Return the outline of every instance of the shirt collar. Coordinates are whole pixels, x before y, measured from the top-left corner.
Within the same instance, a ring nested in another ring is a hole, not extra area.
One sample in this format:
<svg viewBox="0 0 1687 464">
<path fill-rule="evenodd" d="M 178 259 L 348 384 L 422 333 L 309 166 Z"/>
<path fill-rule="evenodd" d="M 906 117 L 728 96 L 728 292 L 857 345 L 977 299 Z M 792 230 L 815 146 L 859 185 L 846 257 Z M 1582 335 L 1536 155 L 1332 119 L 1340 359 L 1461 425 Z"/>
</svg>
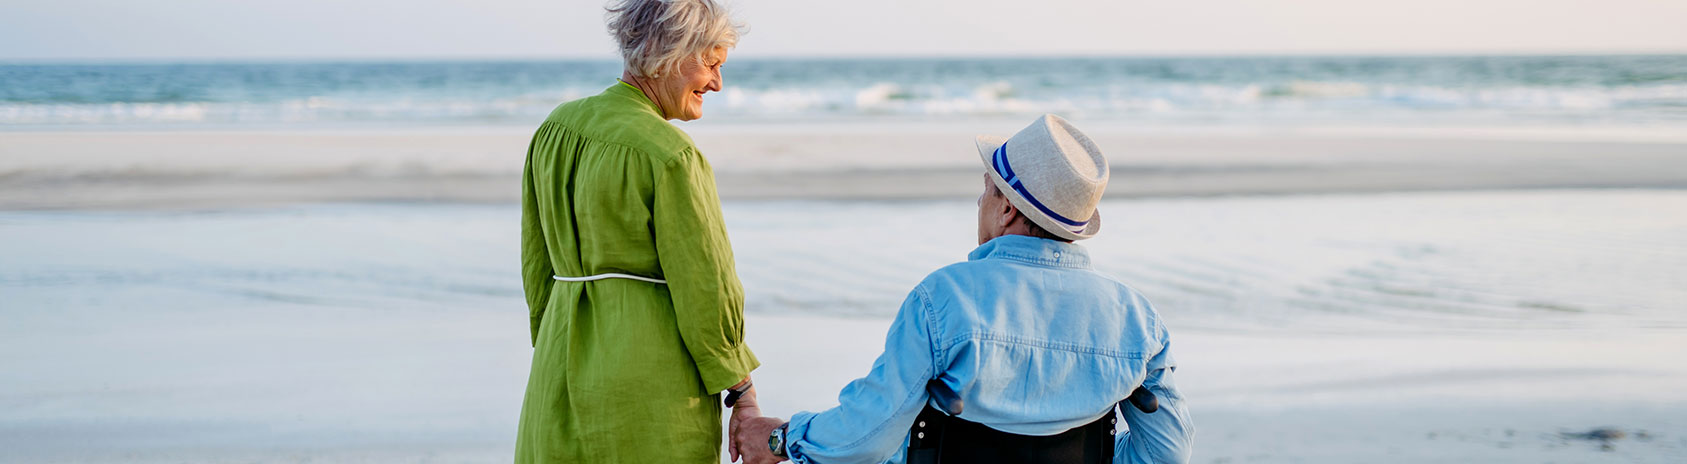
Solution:
<svg viewBox="0 0 1687 464">
<path fill-rule="evenodd" d="M 658 116 L 661 116 L 659 107 L 643 93 L 643 91 L 632 85 L 624 81 L 617 79 L 616 84 L 605 90 L 605 94 L 613 95 L 619 97 L 626 98 L 640 103 L 645 107 Z"/>
<path fill-rule="evenodd" d="M 1083 269 L 1089 269 L 1092 265 L 1086 249 L 1074 243 L 1067 243 L 1054 240 L 1020 235 L 1005 235 L 993 239 L 973 250 L 968 256 L 969 261 L 989 259 L 1006 259 L 1044 266 Z"/>
</svg>

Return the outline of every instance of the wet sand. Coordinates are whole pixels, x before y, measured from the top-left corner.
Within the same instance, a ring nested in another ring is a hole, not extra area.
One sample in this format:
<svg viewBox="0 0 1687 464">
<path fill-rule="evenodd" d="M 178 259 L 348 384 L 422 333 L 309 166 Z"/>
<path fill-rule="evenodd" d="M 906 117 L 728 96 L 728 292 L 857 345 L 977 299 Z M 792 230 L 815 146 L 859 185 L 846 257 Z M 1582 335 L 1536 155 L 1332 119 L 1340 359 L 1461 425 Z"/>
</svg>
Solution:
<svg viewBox="0 0 1687 464">
<path fill-rule="evenodd" d="M 1097 268 L 1143 290 L 1167 316 L 1198 431 L 1195 462 L 1678 462 L 1687 452 L 1687 342 L 1682 307 L 1687 143 L 1434 134 L 1097 132 L 1114 165 L 1108 232 L 1085 245 L 1098 254 Z M 516 271 L 516 198 L 526 131 L 453 129 L 376 132 L 0 132 L 0 396 L 0 462 L 508 462 L 531 350 Z M 747 334 L 764 365 L 755 375 L 770 415 L 823 408 L 878 355 L 891 310 L 918 278 L 971 249 L 972 202 L 981 181 L 969 133 L 958 128 L 818 130 L 698 127 L 690 130 L 715 166 L 747 300 Z"/>
<path fill-rule="evenodd" d="M 1676 462 L 1687 447 L 1687 337 L 1683 337 L 1687 257 L 1687 191 L 1544 191 L 1109 200 L 1102 206 L 1118 220 L 1085 245 L 1099 269 L 1141 290 L 1166 318 L 1198 430 L 1195 462 Z M 519 210 L 512 205 L 381 203 L 192 210 L 0 211 L 0 462 L 508 462 L 532 351 L 516 265 Z M 847 382 L 865 373 L 880 352 L 890 317 L 914 283 L 935 268 L 963 259 L 973 245 L 971 200 L 884 202 L 726 202 L 724 211 L 745 293 L 747 340 L 764 364 L 755 374 L 770 415 L 828 408 Z M 1614 441 L 1576 438 L 1598 427 L 1623 433 Z"/>
</svg>

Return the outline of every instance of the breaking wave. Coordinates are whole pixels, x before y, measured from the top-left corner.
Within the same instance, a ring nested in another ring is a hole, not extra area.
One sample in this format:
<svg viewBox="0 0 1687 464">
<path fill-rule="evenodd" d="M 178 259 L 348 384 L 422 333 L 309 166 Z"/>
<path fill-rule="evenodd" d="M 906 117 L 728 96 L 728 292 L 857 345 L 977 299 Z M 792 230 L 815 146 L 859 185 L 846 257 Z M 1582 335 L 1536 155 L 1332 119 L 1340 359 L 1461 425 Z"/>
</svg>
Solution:
<svg viewBox="0 0 1687 464">
<path fill-rule="evenodd" d="M 757 120 L 1018 116 L 1051 112 L 1094 118 L 1247 122 L 1313 120 L 1420 122 L 1546 118 L 1554 122 L 1650 123 L 1687 121 L 1687 56 L 1599 57 L 1411 57 L 943 59 L 769 60 L 730 63 L 725 90 L 707 97 L 705 111 L 712 119 Z M 532 124 L 560 103 L 596 93 L 615 82 L 616 62 L 307 63 L 297 64 L 97 65 L 0 65 L 0 126 L 19 127 L 111 125 L 205 126 L 369 123 L 386 124 Z"/>
</svg>

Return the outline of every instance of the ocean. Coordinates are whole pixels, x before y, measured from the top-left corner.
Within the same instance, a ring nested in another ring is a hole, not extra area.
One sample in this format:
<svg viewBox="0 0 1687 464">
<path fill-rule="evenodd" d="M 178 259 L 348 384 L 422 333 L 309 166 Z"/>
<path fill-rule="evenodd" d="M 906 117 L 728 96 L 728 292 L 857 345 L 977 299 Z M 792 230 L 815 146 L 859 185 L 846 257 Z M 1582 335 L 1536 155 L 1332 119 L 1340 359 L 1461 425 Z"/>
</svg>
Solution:
<svg viewBox="0 0 1687 464">
<path fill-rule="evenodd" d="M 1470 56 L 1368 57 L 1364 56 L 811 59 L 742 59 L 729 61 L 724 70 L 725 90 L 705 99 L 706 120 L 716 122 L 964 120 L 978 118 L 1020 119 L 1049 111 L 1085 120 L 1115 120 L 1148 125 L 1197 126 L 1323 125 L 1459 127 L 1464 125 L 1633 127 L 1677 132 L 1687 125 L 1687 55 L 1638 55 L 1634 56 Z M 561 102 L 595 94 L 619 77 L 618 61 L 539 61 L 0 64 L 0 126 L 3 130 L 273 128 L 431 126 L 530 126 Z"/>
<path fill-rule="evenodd" d="M 726 193 L 722 208 L 745 298 L 745 337 L 764 365 L 754 373 L 764 410 L 775 416 L 829 408 L 839 389 L 873 365 L 893 313 L 923 275 L 964 258 L 976 244 L 976 202 L 981 180 L 970 134 L 1008 133 L 1042 112 L 1061 113 L 1092 133 L 1114 162 L 1112 185 L 1139 184 L 1103 199 L 1104 232 L 1084 244 L 1097 268 L 1146 294 L 1173 331 L 1178 383 L 1196 411 L 1201 462 L 1677 462 L 1687 444 L 1687 336 L 1687 168 L 1687 55 L 1664 56 L 1352 57 L 734 60 L 726 66 L 726 90 L 706 99 L 705 120 L 681 125 L 707 153 Z M 611 86 L 619 65 L 602 61 L 0 64 L 0 205 L 0 264 L 0 462 L 509 462 L 532 353 L 519 273 L 519 174 L 532 128 L 552 107 Z M 1647 135 L 1640 140 L 1571 140 L 1577 129 Z M 1630 438 L 1595 442 L 1578 437 L 1603 426 Z M 1522 128 L 1499 140 L 1474 128 Z"/>
</svg>

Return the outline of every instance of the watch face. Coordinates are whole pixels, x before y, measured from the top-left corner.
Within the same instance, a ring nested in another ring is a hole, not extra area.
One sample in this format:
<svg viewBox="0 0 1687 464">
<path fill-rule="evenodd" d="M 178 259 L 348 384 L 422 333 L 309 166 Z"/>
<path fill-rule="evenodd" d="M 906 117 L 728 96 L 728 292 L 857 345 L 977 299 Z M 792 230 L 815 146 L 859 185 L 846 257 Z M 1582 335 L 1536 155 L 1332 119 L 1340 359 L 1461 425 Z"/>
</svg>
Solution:
<svg viewBox="0 0 1687 464">
<path fill-rule="evenodd" d="M 782 425 L 774 430 L 770 435 L 768 444 L 770 449 L 770 452 L 776 456 L 784 457 L 783 446 L 785 427 Z"/>
</svg>

